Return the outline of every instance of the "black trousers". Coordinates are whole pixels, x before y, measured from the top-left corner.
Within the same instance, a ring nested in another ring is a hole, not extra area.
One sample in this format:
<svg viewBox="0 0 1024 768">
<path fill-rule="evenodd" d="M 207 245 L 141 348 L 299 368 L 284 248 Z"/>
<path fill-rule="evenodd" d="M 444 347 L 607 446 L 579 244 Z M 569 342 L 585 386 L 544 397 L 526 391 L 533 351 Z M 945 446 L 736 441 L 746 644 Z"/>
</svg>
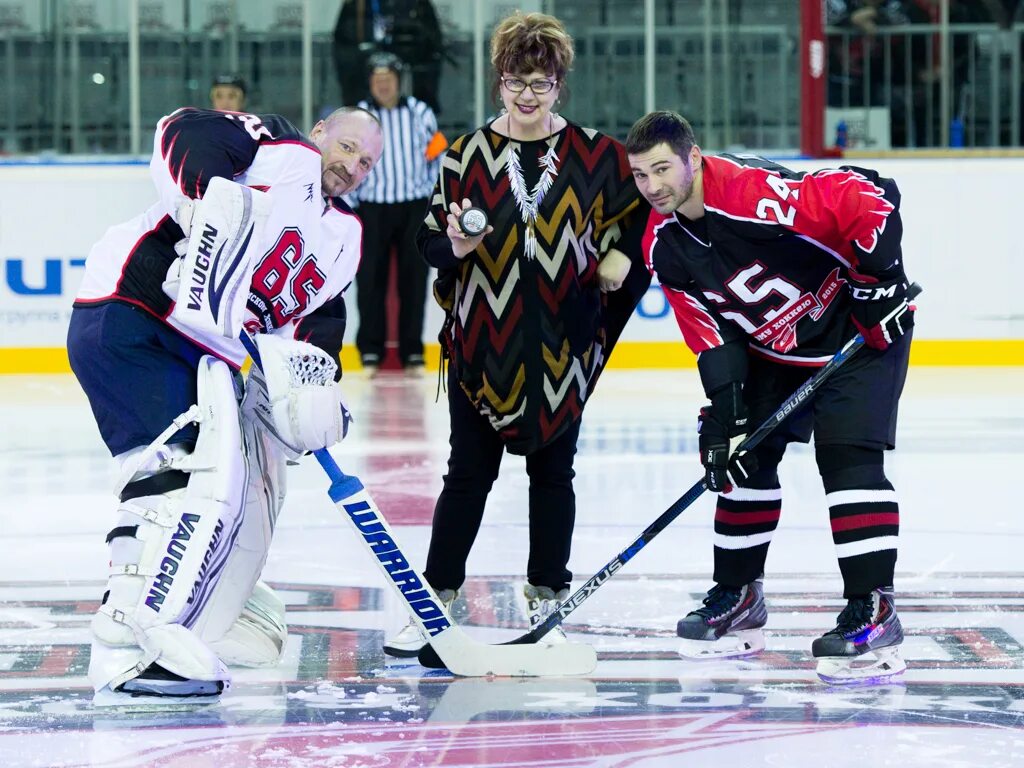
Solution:
<svg viewBox="0 0 1024 768">
<path fill-rule="evenodd" d="M 386 333 L 386 297 L 391 265 L 390 253 L 393 245 L 397 253 L 399 308 L 399 356 L 404 365 L 414 356 L 422 363 L 424 311 L 427 291 L 428 266 L 420 255 L 416 243 L 416 234 L 423 220 L 427 207 L 427 198 L 407 202 L 391 204 L 360 203 L 358 213 L 363 225 L 363 253 L 356 280 L 358 301 L 359 321 L 356 342 L 362 358 L 375 355 L 377 361 L 383 359 Z"/>
<path fill-rule="evenodd" d="M 505 445 L 485 416 L 479 413 L 450 374 L 448 392 L 451 419 L 450 456 L 442 490 L 435 508 L 425 576 L 435 590 L 459 589 L 465 580 L 467 559 L 480 527 L 487 497 L 498 474 Z M 575 497 L 572 482 L 575 475 L 573 464 L 581 424 L 579 420 L 554 441 L 526 457 L 526 468 L 529 479 L 529 553 L 527 576 L 529 583 L 558 591 L 568 587 L 573 575 L 567 568 L 575 519 Z"/>
</svg>

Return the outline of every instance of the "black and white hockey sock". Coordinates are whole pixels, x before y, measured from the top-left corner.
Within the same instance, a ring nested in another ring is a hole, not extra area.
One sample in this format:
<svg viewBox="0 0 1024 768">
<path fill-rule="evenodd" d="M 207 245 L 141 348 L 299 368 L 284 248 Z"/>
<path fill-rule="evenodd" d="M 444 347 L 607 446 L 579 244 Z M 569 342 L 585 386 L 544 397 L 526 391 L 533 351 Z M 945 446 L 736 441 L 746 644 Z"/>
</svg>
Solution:
<svg viewBox="0 0 1024 768">
<path fill-rule="evenodd" d="M 899 526 L 899 511 L 896 493 L 884 474 L 882 451 L 844 446 L 823 446 L 818 449 L 819 462 L 829 510 L 832 534 L 844 583 L 844 598 L 863 595 L 876 588 L 893 584 Z M 831 454 L 822 465 L 822 452 L 830 448 Z"/>
<path fill-rule="evenodd" d="M 776 476 L 767 488 L 747 488 L 735 487 L 728 493 L 719 495 L 716 509 L 714 527 L 714 579 L 716 583 L 737 587 L 750 583 L 762 575 L 769 545 L 780 518 L 782 492 Z"/>
</svg>

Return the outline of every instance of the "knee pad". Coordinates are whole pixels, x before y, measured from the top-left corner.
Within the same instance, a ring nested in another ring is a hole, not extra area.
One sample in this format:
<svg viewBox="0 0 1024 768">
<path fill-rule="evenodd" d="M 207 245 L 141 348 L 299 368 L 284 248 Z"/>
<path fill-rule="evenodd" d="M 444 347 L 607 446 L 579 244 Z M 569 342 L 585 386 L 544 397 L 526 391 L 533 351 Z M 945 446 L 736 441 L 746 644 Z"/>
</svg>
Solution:
<svg viewBox="0 0 1024 768">
<path fill-rule="evenodd" d="M 218 578 L 238 532 L 246 472 L 242 457 L 242 442 L 237 402 L 229 367 L 209 355 L 201 360 L 198 377 L 198 405 L 186 413 L 199 424 L 199 435 L 194 452 L 183 456 L 173 450 L 154 464 L 153 458 L 168 451 L 158 443 L 177 431 L 179 419 L 141 455 L 134 470 L 129 465 L 123 475 L 132 479 L 124 485 L 117 527 L 110 532 L 111 568 L 107 594 L 92 623 L 93 634 L 103 648 L 90 668 L 90 676 L 97 690 L 108 684 L 113 689 L 155 662 L 169 671 L 188 679 L 230 681 L 226 670 L 199 637 L 188 629 L 189 619 L 199 614 Z"/>
<path fill-rule="evenodd" d="M 884 453 L 882 449 L 848 445 L 815 445 L 816 461 L 826 492 L 851 488 L 871 487 L 877 484 L 887 482 L 884 470 Z"/>
<path fill-rule="evenodd" d="M 209 645 L 222 661 L 231 666 L 260 667 L 275 665 L 280 659 L 286 645 L 287 633 L 284 602 L 272 589 L 258 580 L 237 618 L 219 638 L 209 641 Z"/>
</svg>

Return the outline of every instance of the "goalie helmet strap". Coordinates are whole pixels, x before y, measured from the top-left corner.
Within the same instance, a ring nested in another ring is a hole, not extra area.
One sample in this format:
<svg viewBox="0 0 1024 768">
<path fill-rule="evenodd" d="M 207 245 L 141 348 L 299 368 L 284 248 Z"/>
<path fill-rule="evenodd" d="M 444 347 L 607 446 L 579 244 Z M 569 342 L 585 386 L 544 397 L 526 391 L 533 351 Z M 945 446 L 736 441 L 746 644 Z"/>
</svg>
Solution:
<svg viewBox="0 0 1024 768">
<path fill-rule="evenodd" d="M 130 482 L 125 486 L 120 495 L 120 501 L 124 502 L 131 499 L 145 496 L 160 495 L 176 489 L 185 488 L 188 484 L 189 474 L 180 470 L 169 470 L 138 480 Z"/>
</svg>

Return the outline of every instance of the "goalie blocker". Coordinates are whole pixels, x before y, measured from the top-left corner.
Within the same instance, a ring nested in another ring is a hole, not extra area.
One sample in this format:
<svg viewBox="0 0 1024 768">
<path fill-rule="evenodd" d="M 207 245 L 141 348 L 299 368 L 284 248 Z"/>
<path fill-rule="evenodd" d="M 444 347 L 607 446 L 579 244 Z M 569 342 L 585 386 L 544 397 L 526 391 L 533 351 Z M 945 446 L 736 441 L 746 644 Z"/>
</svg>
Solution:
<svg viewBox="0 0 1024 768">
<path fill-rule="evenodd" d="M 176 301 L 170 317 L 183 326 L 235 339 L 241 330 L 256 262 L 262 254 L 260 250 L 261 235 L 270 211 L 270 194 L 214 176 L 210 181 L 202 198 L 196 201 L 186 200 L 178 208 L 176 219 L 188 239 L 186 251 L 180 262 L 172 264 L 164 291 Z"/>
</svg>

